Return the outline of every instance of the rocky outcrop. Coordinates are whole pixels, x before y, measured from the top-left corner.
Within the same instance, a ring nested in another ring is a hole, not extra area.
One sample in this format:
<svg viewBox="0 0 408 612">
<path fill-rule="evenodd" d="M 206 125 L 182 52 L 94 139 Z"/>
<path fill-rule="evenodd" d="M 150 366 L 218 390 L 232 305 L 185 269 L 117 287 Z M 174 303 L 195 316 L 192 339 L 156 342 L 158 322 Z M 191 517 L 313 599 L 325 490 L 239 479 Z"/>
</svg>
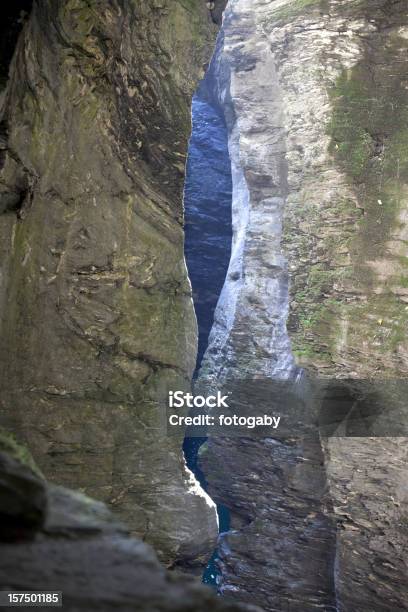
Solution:
<svg viewBox="0 0 408 612">
<path fill-rule="evenodd" d="M 210 11 L 213 21 L 219 25 L 221 24 L 224 10 L 227 5 L 228 0 L 218 0 L 214 1 L 207 2 L 207 6 Z"/>
<path fill-rule="evenodd" d="M 152 549 L 141 541 L 131 537 L 103 503 L 95 501 L 80 493 L 47 483 L 19 460 L 4 452 L 1 442 L 0 465 L 0 512 L 1 518 L 0 541 L 0 583 L 3 589 L 18 591 L 40 589 L 62 591 L 63 609 L 71 611 L 114 610 L 150 612 L 154 611 L 179 612 L 192 610 L 203 611 L 212 608 L 216 611 L 235 612 L 259 609 L 222 601 L 210 590 L 191 578 L 166 571 L 158 561 Z M 10 474 L 13 465 L 14 489 L 12 494 L 6 483 Z M 21 507 L 25 512 L 13 516 L 13 531 L 9 528 L 11 512 Z M 8 513 L 7 517 L 2 513 L 5 508 Z M 33 507 L 40 512 L 34 515 Z M 34 522 L 34 516 L 42 519 Z M 30 519 L 30 531 L 26 530 Z"/>
<path fill-rule="evenodd" d="M 227 7 L 220 44 L 213 67 L 214 86 L 228 122 L 233 179 L 233 244 L 231 261 L 200 376 L 202 384 L 220 385 L 228 381 L 228 387 L 247 378 L 292 380 L 301 395 L 305 380 L 299 369 L 326 379 L 329 400 L 333 381 L 341 377 L 349 409 L 357 402 L 359 393 L 371 392 L 365 410 L 376 404 L 383 416 L 398 401 L 379 384 L 379 377 L 396 380 L 407 374 L 405 274 L 406 258 L 406 134 L 401 128 L 408 108 L 405 87 L 408 15 L 402 2 L 290 1 L 233 0 Z M 335 610 L 388 611 L 406 608 L 406 490 L 407 459 L 402 430 L 384 438 L 386 430 L 366 428 L 366 436 L 322 438 L 315 429 L 308 436 L 295 428 L 289 438 L 210 438 L 200 459 L 213 498 L 231 509 L 231 531 L 220 538 L 221 591 L 239 599 L 261 603 L 267 610 Z"/>
<path fill-rule="evenodd" d="M 1 262 L 0 291 L 1 424 L 27 442 L 42 472 L 56 483 L 80 489 L 110 503 L 135 533 L 154 544 L 164 563 L 199 563 L 206 557 L 216 536 L 215 508 L 186 468 L 181 451 L 182 436 L 166 436 L 164 402 L 168 389 L 187 388 L 195 362 L 197 334 L 189 283 L 184 265 L 182 192 L 187 141 L 191 127 L 190 108 L 192 94 L 212 51 L 215 30 L 205 1 L 170 0 L 124 3 L 116 1 L 37 1 L 18 41 L 4 98 L 1 125 L 0 225 Z"/>
<path fill-rule="evenodd" d="M 22 466 L 20 462 L 5 453 L 0 452 L 0 516 L 1 520 L 0 535 L 0 540 L 11 540 L 29 536 L 43 527 L 46 507 L 46 496 L 42 480 L 27 467 Z"/>
</svg>

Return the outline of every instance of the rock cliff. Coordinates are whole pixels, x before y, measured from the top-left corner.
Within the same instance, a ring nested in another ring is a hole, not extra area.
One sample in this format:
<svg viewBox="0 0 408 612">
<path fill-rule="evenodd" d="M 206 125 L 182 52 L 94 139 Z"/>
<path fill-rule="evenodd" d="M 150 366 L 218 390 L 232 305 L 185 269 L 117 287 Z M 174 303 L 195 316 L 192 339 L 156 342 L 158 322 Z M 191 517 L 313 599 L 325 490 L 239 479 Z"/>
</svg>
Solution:
<svg viewBox="0 0 408 612">
<path fill-rule="evenodd" d="M 326 379 L 329 412 L 337 378 L 349 409 L 370 389 L 368 408 L 377 405 L 384 421 L 395 400 L 381 385 L 380 377 L 399 381 L 407 372 L 406 242 L 407 238 L 406 113 L 408 15 L 405 3 L 397 1 L 232 0 L 227 7 L 219 46 L 212 66 L 213 84 L 228 123 L 233 182 L 233 242 L 230 268 L 215 314 L 215 320 L 200 376 L 202 384 L 218 385 L 251 377 L 292 380 L 300 387 L 305 373 Z M 231 509 L 231 532 L 222 535 L 219 550 L 221 575 L 220 590 L 238 599 L 260 603 L 267 610 L 309 611 L 318 609 L 367 612 L 406 609 L 406 496 L 407 454 L 403 429 L 385 437 L 385 429 L 367 430 L 366 437 L 303 435 L 295 430 L 290 438 L 210 438 L 200 458 L 212 498 Z"/>
<path fill-rule="evenodd" d="M 164 402 L 168 389 L 187 388 L 195 363 L 197 331 L 183 251 L 183 216 L 182 197 L 186 149 L 191 126 L 190 100 L 212 51 L 216 29 L 206 3 L 199 0 L 153 0 L 122 3 L 116 0 L 42 0 L 35 3 L 21 34 L 11 65 L 7 89 L 2 94 L 0 197 L 0 231 L 1 257 L 0 298 L 1 424 L 27 442 L 42 472 L 55 483 L 79 489 L 109 503 L 137 535 L 154 544 L 164 563 L 200 563 L 211 549 L 216 533 L 215 507 L 186 469 L 181 451 L 182 437 L 166 437 Z"/>
</svg>

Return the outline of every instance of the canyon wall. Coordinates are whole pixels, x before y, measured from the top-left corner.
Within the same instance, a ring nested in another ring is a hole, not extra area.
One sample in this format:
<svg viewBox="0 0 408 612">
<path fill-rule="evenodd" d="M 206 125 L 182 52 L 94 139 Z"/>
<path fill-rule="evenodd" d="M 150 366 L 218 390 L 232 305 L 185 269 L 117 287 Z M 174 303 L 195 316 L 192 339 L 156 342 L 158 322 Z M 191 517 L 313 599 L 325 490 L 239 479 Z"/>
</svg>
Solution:
<svg viewBox="0 0 408 612">
<path fill-rule="evenodd" d="M 220 591 L 238 599 L 260 603 L 266 610 L 308 611 L 317 609 L 366 612 L 407 609 L 406 564 L 406 498 L 407 454 L 403 428 L 386 429 L 390 410 L 398 410 L 408 365 L 406 272 L 407 258 L 407 87 L 408 13 L 404 2 L 382 0 L 350 2 L 345 0 L 230 0 L 224 19 L 223 32 L 212 68 L 213 85 L 227 121 L 233 176 L 233 249 L 228 275 L 221 295 L 200 376 L 201 383 L 213 386 L 252 378 L 290 380 L 301 397 L 307 387 L 305 376 L 323 379 L 327 394 L 324 408 L 330 416 L 344 399 L 346 414 L 357 404 L 370 415 L 363 433 L 342 429 L 336 437 L 293 430 L 291 437 L 210 438 L 200 455 L 212 498 L 231 509 L 231 531 L 220 536 Z M 305 397 L 298 402 L 300 410 L 308 410 Z M 403 405 L 402 423 L 407 422 Z"/>
<path fill-rule="evenodd" d="M 124 3 L 118 0 L 41 0 L 35 3 L 21 34 L 10 69 L 8 85 L 2 96 L 0 198 L 1 275 L 0 280 L 0 345 L 1 425 L 27 443 L 43 473 L 53 482 L 77 489 L 109 503 L 134 532 L 154 545 L 165 564 L 199 563 L 210 551 L 217 532 L 215 507 L 186 468 L 181 451 L 182 436 L 166 437 L 164 402 L 169 389 L 187 388 L 195 364 L 197 333 L 190 286 L 184 263 L 182 197 L 187 143 L 191 127 L 191 97 L 212 53 L 217 29 L 206 3 L 199 0 L 134 0 Z M 220 3 L 210 3 L 215 11 Z"/>
<path fill-rule="evenodd" d="M 0 430 L 0 526 L 0 583 L 2 587 L 18 591 L 25 590 L 38 591 L 39 586 L 47 591 L 62 591 L 62 608 L 73 612 L 95 610 L 107 612 L 111 610 L 149 612 L 153 610 L 160 612 L 204 611 L 210 608 L 216 611 L 237 612 L 246 610 L 256 612 L 254 607 L 225 602 L 209 589 L 192 578 L 176 572 L 169 572 L 159 563 L 153 550 L 146 543 L 130 536 L 125 528 L 104 504 L 79 493 L 49 483 L 41 475 L 27 449 L 19 445 Z"/>
</svg>

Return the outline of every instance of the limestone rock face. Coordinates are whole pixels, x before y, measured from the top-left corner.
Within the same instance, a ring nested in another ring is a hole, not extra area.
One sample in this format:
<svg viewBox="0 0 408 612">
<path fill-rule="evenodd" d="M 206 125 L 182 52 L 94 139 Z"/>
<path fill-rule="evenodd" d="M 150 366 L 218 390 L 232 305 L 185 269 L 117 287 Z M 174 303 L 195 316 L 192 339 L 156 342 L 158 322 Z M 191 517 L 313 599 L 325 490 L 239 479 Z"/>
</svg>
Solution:
<svg viewBox="0 0 408 612">
<path fill-rule="evenodd" d="M 165 563 L 200 562 L 209 552 L 216 534 L 215 509 L 185 467 L 181 452 L 182 438 L 166 437 L 164 403 L 168 389 L 186 389 L 195 363 L 197 335 L 189 282 L 184 265 L 182 193 L 186 150 L 191 125 L 190 110 L 192 94 L 210 56 L 216 30 L 205 2 L 181 0 L 117 1 L 34 1 L 33 11 L 20 36 L 3 100 L 1 125 L 0 224 L 1 263 L 0 298 L 1 424 L 27 442 L 40 468 L 54 482 L 80 489 L 110 503 L 127 521 L 133 531 L 154 544 Z"/>
<path fill-rule="evenodd" d="M 300 387 L 304 380 L 300 368 L 331 381 L 339 378 L 357 381 L 369 389 L 373 378 L 399 379 L 407 373 L 406 245 L 407 179 L 405 171 L 408 137 L 404 130 L 408 109 L 406 56 L 408 33 L 408 16 L 404 2 L 294 1 L 231 0 L 225 13 L 222 35 L 212 69 L 215 91 L 227 119 L 233 178 L 233 238 L 232 257 L 201 372 L 201 383 L 214 385 L 249 377 L 293 380 Z M 239 599 L 260 603 L 268 610 L 312 611 L 317 609 L 368 612 L 407 609 L 406 562 L 406 494 L 407 456 L 404 438 L 373 436 L 321 439 L 318 433 L 305 437 L 294 432 L 290 440 L 274 439 L 210 438 L 200 457 L 212 497 L 231 509 L 231 531 L 220 538 L 221 591 Z M 385 413 L 393 402 L 378 384 L 373 399 Z M 351 382 L 349 404 L 354 402 Z"/>
</svg>

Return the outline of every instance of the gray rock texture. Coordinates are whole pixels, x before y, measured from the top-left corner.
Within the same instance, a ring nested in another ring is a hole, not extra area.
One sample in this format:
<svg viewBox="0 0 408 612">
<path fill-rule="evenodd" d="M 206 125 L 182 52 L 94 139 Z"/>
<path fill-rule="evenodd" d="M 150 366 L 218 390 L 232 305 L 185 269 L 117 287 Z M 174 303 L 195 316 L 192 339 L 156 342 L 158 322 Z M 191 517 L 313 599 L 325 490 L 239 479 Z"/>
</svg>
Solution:
<svg viewBox="0 0 408 612">
<path fill-rule="evenodd" d="M 2 520 L 0 534 L 0 583 L 2 589 L 19 591 L 40 589 L 62 591 L 63 609 L 72 612 L 93 610 L 104 611 L 119 610 L 123 611 L 160 612 L 205 611 L 211 608 L 216 611 L 237 612 L 246 610 L 256 612 L 257 608 L 223 601 L 210 590 L 194 579 L 166 571 L 159 562 L 151 547 L 139 540 L 131 537 L 104 504 L 79 493 L 40 480 L 29 468 L 6 453 L 0 453 L 0 511 Z M 7 532 L 7 541 L 3 541 L 4 517 L 2 511 L 6 501 L 11 509 L 10 498 L 3 488 L 4 480 L 10 473 L 9 465 L 14 466 L 14 472 L 22 485 L 19 498 L 26 512 L 25 516 L 16 517 L 15 525 L 25 529 L 14 533 L 14 541 L 10 541 L 11 532 Z M 33 496 L 33 481 L 37 482 L 47 503 L 47 510 L 43 514 L 43 521 L 35 526 L 29 535 L 25 530 L 28 513 L 37 497 Z"/>
<path fill-rule="evenodd" d="M 2 97 L 0 196 L 0 346 L 1 424 L 27 442 L 42 472 L 54 482 L 79 489 L 111 504 L 135 533 L 154 544 L 164 563 L 200 563 L 211 550 L 217 532 L 215 509 L 185 467 L 181 451 L 182 437 L 166 437 L 164 402 L 168 389 L 188 388 L 195 361 L 197 334 L 189 283 L 184 265 L 182 195 L 186 149 L 191 125 L 190 108 L 192 94 L 210 56 L 216 30 L 205 2 L 198 0 L 158 0 L 123 2 L 112 0 L 42 0 L 34 3 L 32 13 L 20 36 L 10 71 L 9 83 Z"/>
<path fill-rule="evenodd" d="M 200 375 L 201 383 L 214 387 L 249 377 L 294 380 L 300 390 L 305 381 L 298 368 L 327 379 L 329 390 L 334 379 L 352 380 L 373 391 L 372 401 L 380 404 L 383 420 L 395 401 L 381 388 L 381 377 L 398 380 L 407 374 L 406 240 L 407 226 L 406 123 L 408 100 L 406 95 L 408 16 L 405 3 L 384 1 L 232 0 L 227 8 L 217 54 L 212 66 L 214 86 L 228 124 L 233 176 L 233 247 L 229 272 L 216 310 L 214 325 Z M 405 437 L 370 437 L 370 428 L 366 437 L 335 437 L 327 439 L 294 431 L 292 438 L 210 438 L 200 457 L 212 497 L 231 509 L 231 531 L 220 538 L 220 591 L 241 600 L 258 602 L 270 611 L 356 610 L 360 612 L 407 610 L 407 458 Z M 344 382 L 353 406 L 353 383 Z"/>
</svg>

